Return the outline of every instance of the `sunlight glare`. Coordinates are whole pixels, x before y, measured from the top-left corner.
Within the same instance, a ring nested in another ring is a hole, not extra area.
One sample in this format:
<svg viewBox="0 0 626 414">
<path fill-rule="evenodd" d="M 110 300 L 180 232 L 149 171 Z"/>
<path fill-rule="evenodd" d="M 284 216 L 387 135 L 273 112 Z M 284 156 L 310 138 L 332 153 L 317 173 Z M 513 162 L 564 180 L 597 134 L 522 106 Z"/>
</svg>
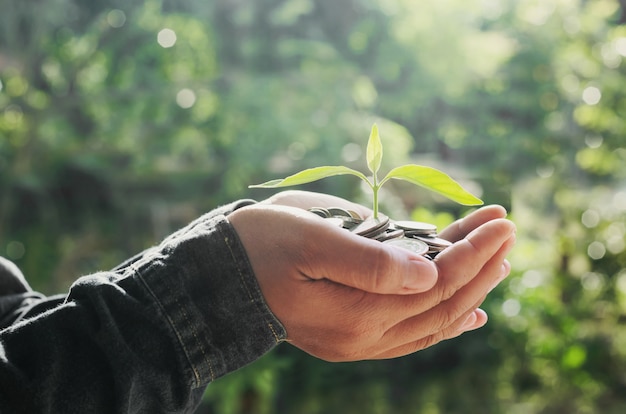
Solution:
<svg viewBox="0 0 626 414">
<path fill-rule="evenodd" d="M 585 143 L 589 148 L 596 149 L 602 146 L 604 140 L 602 136 L 598 135 L 589 135 L 585 137 Z"/>
<path fill-rule="evenodd" d="M 539 177 L 544 178 L 548 178 L 552 177 L 555 171 L 555 168 L 551 165 L 543 165 L 545 166 L 540 166 L 536 167 L 536 172 Z"/>
<path fill-rule="evenodd" d="M 606 248 L 604 244 L 598 241 L 595 241 L 588 245 L 587 253 L 590 258 L 594 260 L 598 260 L 603 258 L 606 254 Z"/>
<path fill-rule="evenodd" d="M 176 33 L 172 30 L 168 28 L 165 28 L 158 32 L 157 39 L 160 46 L 164 48 L 169 48 L 175 45 L 177 38 Z"/>
<path fill-rule="evenodd" d="M 341 155 L 343 161 L 347 163 L 351 163 L 356 161 L 360 158 L 362 154 L 362 150 L 361 146 L 355 143 L 348 143 L 342 148 Z"/>
<path fill-rule="evenodd" d="M 615 284 L 617 289 L 621 292 L 625 294 L 626 294 L 626 269 L 624 269 L 619 272 L 616 278 L 616 282 Z"/>
<path fill-rule="evenodd" d="M 294 143 L 290 144 L 287 150 L 287 155 L 291 160 L 298 161 L 303 159 L 306 154 L 307 150 L 306 146 L 301 142 L 292 142 Z"/>
<path fill-rule="evenodd" d="M 600 222 L 600 215 L 597 211 L 590 209 L 589 209 L 582 213 L 581 221 L 584 226 L 588 228 L 593 228 L 597 226 Z"/>
<path fill-rule="evenodd" d="M 583 101 L 588 105 L 595 105 L 599 103 L 601 99 L 602 95 L 600 90 L 597 87 L 591 86 L 584 89 L 582 96 Z"/>
<path fill-rule="evenodd" d="M 604 283 L 604 279 L 602 275 L 598 273 L 594 272 L 589 272 L 584 274 L 581 280 L 581 283 L 584 289 L 590 291 L 594 291 L 599 289 L 603 287 Z"/>
<path fill-rule="evenodd" d="M 196 94 L 191 90 L 187 88 L 180 90 L 176 96 L 176 101 L 178 105 L 182 108 L 186 109 L 191 107 L 195 104 L 196 100 Z"/>
<path fill-rule="evenodd" d="M 614 47 L 616 52 L 620 55 L 624 57 L 626 57 L 626 37 L 620 37 L 614 41 Z"/>
<path fill-rule="evenodd" d="M 125 24 L 126 20 L 126 16 L 125 14 L 122 10 L 116 9 L 110 11 L 107 15 L 106 19 L 108 24 L 113 28 L 119 28 L 121 27 Z"/>
<path fill-rule="evenodd" d="M 542 283 L 544 278 L 543 273 L 537 270 L 531 269 L 523 273 L 522 279 L 522 283 L 525 287 L 530 288 L 535 288 L 539 287 Z"/>
<path fill-rule="evenodd" d="M 506 316 L 511 317 L 513 317 L 518 316 L 521 310 L 521 306 L 520 302 L 516 299 L 507 299 L 502 305 L 502 311 Z"/>
</svg>

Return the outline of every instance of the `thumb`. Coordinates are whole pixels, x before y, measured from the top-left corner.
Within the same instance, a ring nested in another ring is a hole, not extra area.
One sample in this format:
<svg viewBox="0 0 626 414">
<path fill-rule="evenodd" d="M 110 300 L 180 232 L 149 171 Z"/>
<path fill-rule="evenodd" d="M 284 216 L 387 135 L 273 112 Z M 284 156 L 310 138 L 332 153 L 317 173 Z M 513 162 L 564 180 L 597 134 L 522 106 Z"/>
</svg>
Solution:
<svg viewBox="0 0 626 414">
<path fill-rule="evenodd" d="M 435 285 L 438 275 L 436 266 L 429 260 L 407 250 L 362 237 L 341 229 L 330 226 L 325 229 L 325 236 L 317 239 L 321 241 L 316 246 L 316 251 L 304 272 L 310 279 L 326 279 L 330 281 L 374 293 L 387 294 L 412 294 L 427 291 Z"/>
<path fill-rule="evenodd" d="M 360 236 L 332 224 L 318 216 L 300 209 L 281 206 L 262 206 L 256 205 L 241 208 L 230 214 L 229 219 L 239 236 L 249 257 L 258 280 L 275 279 L 275 275 L 288 274 L 309 280 L 326 280 L 370 292 L 384 294 L 409 294 L 423 292 L 433 287 L 437 280 L 437 269 L 434 263 L 409 251 Z"/>
</svg>

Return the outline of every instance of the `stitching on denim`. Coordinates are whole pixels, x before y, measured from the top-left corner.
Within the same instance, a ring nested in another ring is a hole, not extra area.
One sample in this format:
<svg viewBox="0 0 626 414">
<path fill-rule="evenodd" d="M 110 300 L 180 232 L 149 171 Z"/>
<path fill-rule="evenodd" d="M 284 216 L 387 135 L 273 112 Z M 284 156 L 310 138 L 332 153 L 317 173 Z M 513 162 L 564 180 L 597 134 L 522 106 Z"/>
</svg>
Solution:
<svg viewBox="0 0 626 414">
<path fill-rule="evenodd" d="M 155 299 L 163 314 L 168 321 L 178 340 L 185 353 L 185 357 L 194 375 L 196 388 L 202 384 L 201 375 L 192 360 L 190 351 L 187 347 L 181 333 L 178 330 L 172 318 L 163 305 L 158 296 L 142 276 L 139 268 L 142 261 L 137 262 L 139 263 L 132 263 L 129 268 L 134 272 L 145 287 Z M 207 363 L 212 381 L 215 379 L 214 372 L 211 362 L 207 357 L 202 346 L 200 344 L 200 349 L 203 357 Z M 175 298 L 175 304 L 178 308 L 183 310 L 182 314 L 185 322 L 193 328 L 193 324 L 189 323 L 188 317 L 183 307 L 179 304 L 179 300 Z M 197 336 L 195 329 L 192 329 L 194 339 L 201 344 Z"/>
<path fill-rule="evenodd" d="M 267 310 L 260 306 L 257 300 L 255 300 L 255 296 L 252 292 L 246 281 L 245 275 L 241 268 L 240 263 L 235 259 L 237 258 L 232 249 L 231 244 L 231 239 L 225 234 L 220 226 L 217 227 L 225 243 L 229 250 L 231 256 L 234 260 L 235 266 L 239 275 L 239 279 L 241 284 L 244 288 L 248 296 L 249 302 L 255 306 L 264 316 L 264 319 L 266 319 L 266 314 Z M 280 337 L 276 331 L 272 322 L 267 320 L 265 322 L 272 333 L 273 336 L 276 343 L 278 343 L 281 341 Z"/>
<path fill-rule="evenodd" d="M 209 368 L 209 372 L 212 382 L 215 378 L 213 367 L 210 358 L 208 357 L 201 340 L 198 336 L 197 331 L 193 323 L 190 322 L 187 314 L 184 309 L 184 306 L 179 305 L 179 301 L 180 300 L 176 299 L 176 305 L 178 305 L 182 311 L 183 316 L 189 327 L 191 327 L 192 334 L 197 344 L 203 359 Z M 196 378 L 199 378 L 200 376 L 199 372 L 197 372 L 196 368 L 192 363 L 192 368 L 196 374 Z M 201 383 L 198 381 L 198 385 Z M 176 327 L 173 328 L 176 330 Z"/>
<path fill-rule="evenodd" d="M 280 337 L 276 331 L 275 330 L 273 323 L 269 322 L 267 322 L 267 324 L 273 335 L 276 342 L 277 343 L 279 343 L 281 341 Z"/>
<path fill-rule="evenodd" d="M 178 296 L 176 298 L 174 304 L 178 307 L 185 322 L 191 329 L 192 335 L 195 340 L 197 344 L 203 359 L 208 366 L 211 379 L 212 382 L 215 378 L 212 365 L 210 359 L 208 358 L 201 341 L 197 334 L 197 330 L 195 326 L 191 321 L 186 311 L 184 306 L 180 304 Z M 194 364 L 190 364 L 193 370 L 199 385 L 201 383 L 200 378 L 201 376 Z M 186 353 L 188 352 L 184 344 L 183 343 L 183 347 Z M 173 329 L 177 331 L 176 326 L 173 324 Z M 181 336 L 177 332 L 177 336 Z"/>
</svg>

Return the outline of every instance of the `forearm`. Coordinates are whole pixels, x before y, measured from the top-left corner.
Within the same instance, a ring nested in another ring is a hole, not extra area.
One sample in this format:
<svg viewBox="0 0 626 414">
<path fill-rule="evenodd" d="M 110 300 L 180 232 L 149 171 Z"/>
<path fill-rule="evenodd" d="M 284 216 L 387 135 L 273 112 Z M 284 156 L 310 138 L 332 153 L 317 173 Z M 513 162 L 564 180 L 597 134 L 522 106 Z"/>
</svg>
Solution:
<svg viewBox="0 0 626 414">
<path fill-rule="evenodd" d="M 73 286 L 65 302 L 46 313 L 27 319 L 0 332 L 0 407 L 10 412 L 101 412 L 189 412 L 193 410 L 205 386 L 211 381 L 256 359 L 285 337 L 284 329 L 266 306 L 237 235 L 223 215 L 208 214 L 114 272 L 105 272 L 79 279 Z"/>
</svg>

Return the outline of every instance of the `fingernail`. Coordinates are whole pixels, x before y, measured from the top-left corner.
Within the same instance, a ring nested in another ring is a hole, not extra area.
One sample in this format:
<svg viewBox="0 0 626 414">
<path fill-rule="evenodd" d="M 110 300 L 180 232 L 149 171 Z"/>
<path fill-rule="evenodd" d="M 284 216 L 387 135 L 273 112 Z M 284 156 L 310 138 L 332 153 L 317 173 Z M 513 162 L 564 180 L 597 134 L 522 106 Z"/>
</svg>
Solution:
<svg viewBox="0 0 626 414">
<path fill-rule="evenodd" d="M 477 317 L 476 312 L 472 312 L 466 319 L 460 328 L 460 330 L 464 330 L 463 331 L 471 329 L 477 321 Z"/>
<path fill-rule="evenodd" d="M 488 292 L 490 292 L 498 286 L 509 274 L 511 269 L 509 263 L 506 261 L 502 264 L 501 269 L 501 273 L 500 275 L 492 285 Z"/>
<path fill-rule="evenodd" d="M 410 264 L 409 271 L 405 273 L 403 287 L 406 289 L 416 291 L 426 291 L 433 287 L 437 280 L 437 270 L 434 264 L 430 261 L 426 259 L 409 259 Z"/>
</svg>

